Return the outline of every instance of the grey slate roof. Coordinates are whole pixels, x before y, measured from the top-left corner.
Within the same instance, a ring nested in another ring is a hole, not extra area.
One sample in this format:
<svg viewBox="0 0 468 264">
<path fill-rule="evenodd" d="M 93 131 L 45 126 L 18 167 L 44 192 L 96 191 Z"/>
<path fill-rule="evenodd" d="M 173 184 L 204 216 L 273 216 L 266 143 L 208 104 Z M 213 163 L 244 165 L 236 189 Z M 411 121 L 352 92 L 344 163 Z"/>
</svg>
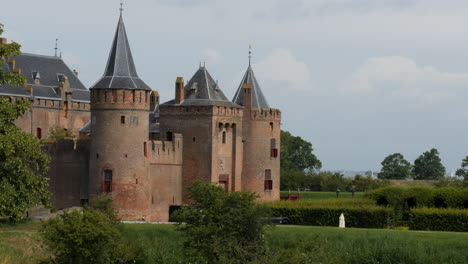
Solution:
<svg viewBox="0 0 468 264">
<path fill-rule="evenodd" d="M 121 13 L 118 23 L 117 28 L 108 59 L 104 74 L 90 89 L 103 88 L 120 89 L 122 88 L 127 89 L 150 90 L 152 89 L 138 77 L 131 52 L 123 21 L 122 15 Z"/>
<path fill-rule="evenodd" d="M 201 106 L 205 105 L 212 105 L 230 107 L 235 107 L 239 108 L 240 106 L 228 100 L 218 85 L 211 76 L 204 65 L 203 67 L 200 67 L 190 80 L 185 86 L 185 98 L 181 105 L 197 105 Z M 175 100 L 171 100 L 161 105 L 175 105 Z"/>
<path fill-rule="evenodd" d="M 244 84 L 252 84 L 252 107 L 260 109 L 265 108 L 270 108 L 268 103 L 255 77 L 254 73 L 250 64 L 249 64 L 248 68 L 243 78 L 233 99 L 233 102 L 242 106 L 244 106 L 243 103 L 243 96 L 242 89 Z"/>
<path fill-rule="evenodd" d="M 63 75 L 68 77 L 72 93 L 72 100 L 77 101 L 89 102 L 90 99 L 89 92 L 77 77 L 61 58 L 57 57 L 24 53 L 20 55 L 12 57 L 11 58 L 15 59 L 15 67 L 21 69 L 21 73 L 26 79 L 27 85 L 33 87 L 33 97 L 52 100 L 61 100 L 60 94 L 58 94 L 59 80 L 59 75 Z M 25 87 L 17 87 L 6 84 L 0 86 L 0 95 L 29 97 L 30 93 L 23 88 Z M 4 72 L 13 72 L 8 63 L 4 62 L 2 66 Z M 38 84 L 34 83 L 33 74 L 37 72 L 40 76 L 40 83 Z"/>
</svg>

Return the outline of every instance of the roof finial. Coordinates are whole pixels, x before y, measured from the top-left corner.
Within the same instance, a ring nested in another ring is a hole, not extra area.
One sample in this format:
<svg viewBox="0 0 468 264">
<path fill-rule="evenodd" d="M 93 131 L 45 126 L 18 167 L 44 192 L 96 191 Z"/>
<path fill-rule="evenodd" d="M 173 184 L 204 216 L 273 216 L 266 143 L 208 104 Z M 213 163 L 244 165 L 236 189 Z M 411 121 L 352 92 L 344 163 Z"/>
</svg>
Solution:
<svg viewBox="0 0 468 264">
<path fill-rule="evenodd" d="M 251 58 L 252 50 L 251 52 L 252 48 L 252 45 L 249 45 L 249 57 L 248 55 L 249 59 L 249 67 L 251 64 Z"/>
<path fill-rule="evenodd" d="M 55 43 L 55 49 L 54 47 L 55 53 L 55 57 L 57 57 L 58 45 L 58 38 L 56 38 Z"/>
<path fill-rule="evenodd" d="M 206 63 L 207 62 L 203 61 L 203 68 L 205 68 Z"/>
<path fill-rule="evenodd" d="M 119 7 L 120 13 L 122 16 L 123 9 L 124 11 L 123 6 L 123 0 L 121 0 L 120 5 L 120 9 Z"/>
</svg>

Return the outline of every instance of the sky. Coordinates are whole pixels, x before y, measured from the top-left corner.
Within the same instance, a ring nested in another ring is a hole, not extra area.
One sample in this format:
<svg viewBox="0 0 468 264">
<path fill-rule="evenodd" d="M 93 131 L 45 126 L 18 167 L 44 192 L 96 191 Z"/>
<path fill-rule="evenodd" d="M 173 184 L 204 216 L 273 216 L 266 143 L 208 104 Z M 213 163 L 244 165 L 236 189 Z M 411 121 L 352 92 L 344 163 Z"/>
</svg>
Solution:
<svg viewBox="0 0 468 264">
<path fill-rule="evenodd" d="M 123 17 L 139 76 L 149 85 L 160 93 L 162 103 L 174 98 L 174 84 L 177 76 L 182 76 L 188 81 L 198 68 L 200 61 L 204 61 L 208 70 L 228 97 L 232 98 L 248 65 L 248 46 L 252 45 L 252 65 L 258 81 L 271 107 L 282 110 L 282 128 L 313 143 L 314 152 L 321 161 L 325 170 L 380 170 L 382 159 L 393 153 L 400 153 L 411 162 L 424 152 L 436 147 L 448 172 L 460 167 L 461 161 L 468 153 L 468 0 L 198 0 L 126 0 L 124 4 Z M 65 61 L 72 69 L 76 69 L 82 82 L 89 87 L 102 76 L 119 16 L 120 0 L 78 1 L 63 0 L 23 1 L 0 0 L 0 22 L 5 25 L 4 37 L 22 44 L 22 52 L 53 55 L 55 39 L 59 38 L 59 48 Z"/>
</svg>

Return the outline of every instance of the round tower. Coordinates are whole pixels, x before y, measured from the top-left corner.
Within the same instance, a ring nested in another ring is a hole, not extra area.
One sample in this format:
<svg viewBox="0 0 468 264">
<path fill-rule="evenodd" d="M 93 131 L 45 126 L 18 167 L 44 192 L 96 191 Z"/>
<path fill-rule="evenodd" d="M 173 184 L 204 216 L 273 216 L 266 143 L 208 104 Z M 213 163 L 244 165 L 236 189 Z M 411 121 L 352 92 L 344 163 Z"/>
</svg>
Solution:
<svg viewBox="0 0 468 264">
<path fill-rule="evenodd" d="M 149 176 L 147 163 L 147 149 L 149 133 L 149 118 L 151 90 L 137 75 L 121 14 L 106 67 L 103 77 L 90 88 L 91 94 L 91 137 L 89 188 L 90 197 L 100 194 L 106 194 L 112 197 L 119 215 L 122 219 L 135 220 L 142 220 L 149 218 L 151 201 Z"/>
<path fill-rule="evenodd" d="M 244 107 L 243 116 L 243 130 L 242 128 L 243 141 L 242 190 L 255 192 L 260 196 L 259 200 L 279 200 L 280 196 L 280 132 L 281 112 L 277 109 L 270 108 L 265 98 L 255 77 L 250 64 L 234 97 L 234 102 Z"/>
</svg>

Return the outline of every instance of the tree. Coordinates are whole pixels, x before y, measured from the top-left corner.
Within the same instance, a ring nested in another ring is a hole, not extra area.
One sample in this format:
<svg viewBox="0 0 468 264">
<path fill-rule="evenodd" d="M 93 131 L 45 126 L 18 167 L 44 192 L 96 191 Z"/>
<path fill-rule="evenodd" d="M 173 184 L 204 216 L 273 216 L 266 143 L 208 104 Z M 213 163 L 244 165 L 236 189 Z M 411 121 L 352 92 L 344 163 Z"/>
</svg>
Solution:
<svg viewBox="0 0 468 264">
<path fill-rule="evenodd" d="M 396 179 L 400 180 L 409 178 L 411 174 L 412 167 L 410 163 L 406 160 L 405 160 L 403 155 L 399 153 L 395 153 L 386 157 L 381 163 L 382 167 L 381 172 L 377 174 L 379 179 Z"/>
<path fill-rule="evenodd" d="M 285 171 L 293 170 L 297 170 L 304 171 L 304 170 L 311 171 L 319 170 L 322 165 L 320 160 L 312 153 L 313 151 L 312 144 L 304 140 L 298 136 L 292 136 L 289 132 L 285 131 L 281 131 L 281 169 Z"/>
<path fill-rule="evenodd" d="M 456 175 L 460 177 L 463 177 L 465 181 L 468 181 L 468 156 L 466 156 L 462 161 L 461 168 L 456 171 Z"/>
<path fill-rule="evenodd" d="M 59 126 L 55 126 L 49 129 L 49 137 L 50 139 L 59 140 L 73 140 L 75 137 L 72 131 L 69 130 Z"/>
<path fill-rule="evenodd" d="M 442 165 L 438 150 L 434 148 L 429 151 L 425 152 L 417 158 L 414 162 L 413 172 L 415 180 L 436 180 L 444 178 L 445 172 L 445 167 Z"/>
<path fill-rule="evenodd" d="M 20 47 L 22 46 L 15 42 L 12 43 L 6 44 L 0 43 L 0 85 L 9 84 L 16 86 L 23 86 L 26 82 L 25 78 L 21 74 L 13 73 L 3 73 L 3 64 L 8 57 L 13 56 L 17 56 L 21 54 Z M 3 24 L 0 24 L 0 37 L 4 32 L 3 28 Z"/>
<path fill-rule="evenodd" d="M 112 205 L 112 200 L 106 196 L 99 196 L 92 201 L 90 206 L 85 207 L 83 211 L 76 210 L 69 212 L 65 211 L 65 213 L 42 224 L 41 233 L 48 250 L 53 254 L 52 258 L 49 262 L 56 263 L 72 264 L 91 263 L 143 263 L 143 249 L 134 243 L 127 243 L 123 239 L 122 233 L 123 225 L 119 220 Z"/>
<path fill-rule="evenodd" d="M 259 205 L 255 204 L 256 194 L 249 192 L 234 192 L 226 193 L 222 188 L 197 180 L 189 188 L 189 198 L 196 202 L 195 206 L 182 208 L 175 213 L 175 220 L 186 223 L 178 228 L 185 233 L 186 239 L 184 246 L 184 252 L 188 259 L 187 263 L 249 263 L 258 261 L 265 256 L 265 244 L 263 236 L 266 223 L 264 216 L 263 210 Z"/>
<path fill-rule="evenodd" d="M 8 216 L 11 221 L 18 221 L 23 217 L 26 210 L 32 207 L 43 204 L 47 206 L 49 202 L 48 179 L 45 177 L 48 170 L 49 157 L 41 149 L 41 142 L 36 138 L 29 134 L 23 132 L 13 124 L 17 118 L 24 114 L 30 106 L 29 100 L 17 100 L 13 103 L 9 102 L 6 98 L 0 98 L 0 159 L 1 163 L 0 170 L 0 215 L 4 216 Z M 22 86 L 25 82 L 24 77 L 19 74 L 13 73 L 3 73 L 0 66 L 0 85 L 7 84 L 18 86 Z M 19 44 L 15 43 L 7 44 L 0 43 L 0 62 L 2 65 L 7 57 L 20 54 Z M 3 25 L 0 25 L 0 36 L 3 31 Z"/>
</svg>

